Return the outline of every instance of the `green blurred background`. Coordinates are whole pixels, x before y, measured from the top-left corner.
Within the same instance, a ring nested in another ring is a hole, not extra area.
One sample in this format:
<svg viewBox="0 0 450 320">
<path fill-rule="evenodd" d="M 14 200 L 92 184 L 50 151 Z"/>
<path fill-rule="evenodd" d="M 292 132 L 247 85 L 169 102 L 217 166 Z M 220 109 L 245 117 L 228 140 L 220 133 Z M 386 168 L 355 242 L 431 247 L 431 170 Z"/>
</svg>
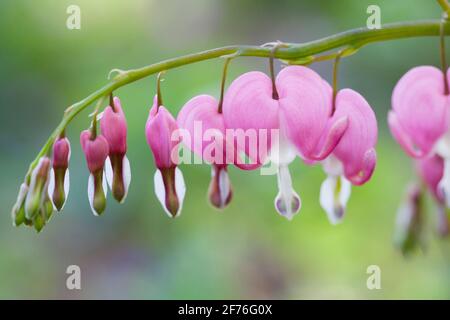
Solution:
<svg viewBox="0 0 450 320">
<path fill-rule="evenodd" d="M 438 38 L 419 38 L 372 44 L 341 63 L 340 86 L 353 88 L 363 94 L 375 110 L 379 121 L 380 135 L 377 149 L 379 160 L 373 179 L 363 187 L 354 188 L 344 223 L 337 226 L 330 225 L 318 202 L 319 190 L 324 175 L 320 166 L 307 167 L 298 160 L 291 166 L 294 186 L 303 199 L 303 209 L 291 223 L 278 216 L 272 205 L 277 192 L 276 177 L 230 169 L 235 197 L 227 210 L 216 212 L 205 200 L 211 170 L 207 165 L 181 166 L 188 187 L 183 212 L 179 219 L 169 220 L 157 201 L 153 191 L 154 163 L 144 137 L 144 126 L 155 89 L 155 76 L 147 78 L 118 90 L 129 124 L 129 153 L 133 176 L 129 195 L 125 204 L 119 205 L 109 198 L 107 212 L 101 217 L 94 217 L 89 208 L 86 191 L 88 173 L 78 140 L 80 131 L 88 126 L 87 110 L 69 126 L 68 135 L 72 143 L 71 184 L 69 199 L 64 211 L 54 217 L 40 235 L 25 227 L 11 227 L 10 210 L 28 165 L 58 122 L 65 108 L 106 83 L 108 72 L 113 68 L 129 69 L 144 66 L 167 58 L 228 44 L 260 44 L 271 41 L 304 42 L 366 24 L 368 4 L 377 4 L 381 7 L 382 23 L 440 17 L 440 8 L 431 0 L 249 1 L 177 0 L 159 1 L 1 0 L 0 5 L 0 170 L 0 298 L 147 298 L 156 299 L 275 298 L 295 299 L 330 298 L 450 298 L 450 246 L 448 240 L 438 240 L 433 231 L 433 206 L 428 214 L 426 234 L 427 251 L 404 258 L 392 245 L 395 214 L 407 183 L 415 179 L 410 161 L 391 138 L 385 123 L 392 89 L 398 79 L 412 66 L 427 64 L 438 65 Z M 201 93 L 218 94 L 223 61 L 213 60 L 175 69 L 166 74 L 163 89 L 166 106 L 175 113 L 189 98 Z M 267 70 L 267 59 L 239 58 L 231 64 L 230 78 L 252 69 Z M 82 290 L 66 290 L 66 267 L 73 264 L 81 266 Z M 68 30 L 66 9 L 71 3 L 81 7 L 81 30 Z M 366 268 L 374 264 L 381 268 L 381 290 L 368 290 Z M 322 63 L 311 66 L 329 81 L 331 74 L 331 63 Z"/>
</svg>

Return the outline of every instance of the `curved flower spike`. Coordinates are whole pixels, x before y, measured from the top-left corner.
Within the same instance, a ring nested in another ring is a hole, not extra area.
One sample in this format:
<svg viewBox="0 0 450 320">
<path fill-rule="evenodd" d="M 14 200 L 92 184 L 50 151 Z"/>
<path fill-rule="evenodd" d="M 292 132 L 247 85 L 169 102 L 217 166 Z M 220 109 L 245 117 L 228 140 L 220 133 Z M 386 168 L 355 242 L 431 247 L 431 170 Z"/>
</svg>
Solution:
<svg viewBox="0 0 450 320">
<path fill-rule="evenodd" d="M 114 97 L 111 106 L 106 107 L 100 122 L 101 132 L 108 142 L 109 146 L 109 156 L 106 162 L 105 171 L 108 184 L 115 199 L 120 203 L 124 202 L 127 195 L 131 179 L 131 172 L 129 160 L 126 156 L 127 146 L 127 125 L 124 113 L 120 101 L 119 97 Z"/>
<path fill-rule="evenodd" d="M 49 195 L 55 207 L 58 211 L 62 210 L 68 196 L 70 185 L 70 177 L 68 169 L 71 151 L 70 144 L 68 139 L 64 137 L 56 140 L 53 146 L 52 167 L 50 176 L 49 189 Z"/>
<path fill-rule="evenodd" d="M 109 153 L 109 148 L 108 143 L 104 136 L 98 135 L 93 139 L 90 130 L 84 130 L 80 136 L 80 142 L 86 158 L 88 168 L 90 172 L 88 183 L 88 196 L 91 209 L 96 216 L 97 216 L 103 213 L 106 207 L 106 202 L 107 188 L 104 173 L 104 165 Z"/>
<path fill-rule="evenodd" d="M 39 161 L 37 165 L 34 169 L 31 175 L 30 184 L 26 198 L 25 203 L 25 211 L 26 219 L 33 220 L 39 213 L 47 196 L 48 190 L 49 176 L 50 172 L 51 162 L 48 157 L 42 157 Z"/>
<path fill-rule="evenodd" d="M 351 193 L 351 184 L 356 185 L 362 185 L 370 179 L 373 173 L 376 163 L 376 153 L 374 148 L 377 141 L 377 124 L 375 114 L 365 99 L 358 93 L 350 89 L 344 89 L 339 91 L 336 97 L 336 110 L 333 118 L 348 117 L 348 128 L 333 151 L 333 153 L 323 162 L 324 170 L 329 175 L 322 185 L 320 196 L 320 202 L 327 214 L 331 223 L 335 224 L 341 221 L 345 212 L 346 205 Z"/>
<path fill-rule="evenodd" d="M 186 130 L 189 134 L 189 141 L 182 139 L 188 148 L 204 160 L 212 165 L 211 172 L 211 180 L 208 195 L 210 201 L 213 206 L 219 209 L 224 208 L 231 201 L 232 195 L 232 189 L 227 170 L 228 163 L 233 163 L 234 155 L 232 144 L 226 141 L 225 125 L 223 119 L 223 114 L 218 112 L 218 102 L 214 97 L 207 95 L 201 95 L 193 98 L 186 103 L 178 114 L 177 121 L 179 128 Z"/>
<path fill-rule="evenodd" d="M 388 121 L 392 134 L 408 155 L 417 158 L 426 156 L 431 152 L 438 141 L 448 130 L 449 126 L 449 117 L 450 99 L 445 94 L 442 71 L 432 66 L 420 66 L 412 69 L 405 74 L 398 82 L 393 92 L 392 99 L 392 110 L 389 114 Z"/>
<path fill-rule="evenodd" d="M 157 98 L 155 95 L 154 103 L 150 111 L 145 130 L 147 141 L 152 151 L 157 169 L 154 178 L 155 192 L 164 209 L 169 216 L 175 218 L 181 213 L 182 205 L 186 189 L 182 173 L 177 167 L 179 138 L 177 133 L 178 127 L 176 121 L 167 109 L 163 106 L 158 106 Z"/>
</svg>

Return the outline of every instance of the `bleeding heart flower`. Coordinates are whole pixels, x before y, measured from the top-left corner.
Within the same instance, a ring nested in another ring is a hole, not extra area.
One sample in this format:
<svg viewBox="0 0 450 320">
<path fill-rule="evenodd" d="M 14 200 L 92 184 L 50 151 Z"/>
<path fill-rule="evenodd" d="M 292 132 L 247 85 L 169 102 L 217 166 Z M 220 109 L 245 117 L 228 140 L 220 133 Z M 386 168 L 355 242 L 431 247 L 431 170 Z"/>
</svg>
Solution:
<svg viewBox="0 0 450 320">
<path fill-rule="evenodd" d="M 377 141 L 377 124 L 375 114 L 365 99 L 358 93 L 350 89 L 343 89 L 338 92 L 336 97 L 335 104 L 336 108 L 333 118 L 348 118 L 348 125 L 347 129 L 332 153 L 323 163 L 324 169 L 328 176 L 321 186 L 320 197 L 320 203 L 326 212 L 331 223 L 335 224 L 341 221 L 345 212 L 346 205 L 351 193 L 351 184 L 358 185 L 362 185 L 370 179 L 374 170 L 376 163 L 376 153 L 374 148 Z"/>
<path fill-rule="evenodd" d="M 13 222 L 13 226 L 18 226 L 26 222 L 25 207 L 25 202 L 29 187 L 26 183 L 22 183 L 20 187 L 16 202 L 14 205 L 12 209 L 11 215 Z"/>
<path fill-rule="evenodd" d="M 181 213 L 182 205 L 186 189 L 182 173 L 177 167 L 178 157 L 178 149 L 179 141 L 177 132 L 178 128 L 176 121 L 167 109 L 163 105 L 159 105 L 157 97 L 155 95 L 154 103 L 150 111 L 145 130 L 147 141 L 152 151 L 157 169 L 154 178 L 155 192 L 164 209 L 169 216 L 175 218 Z"/>
<path fill-rule="evenodd" d="M 179 127 L 186 130 L 189 134 L 189 141 L 185 138 L 182 139 L 189 149 L 199 156 L 204 160 L 212 165 L 211 172 L 211 180 L 209 188 L 209 199 L 212 205 L 220 209 L 224 208 L 231 201 L 232 195 L 232 189 L 227 170 L 227 164 L 233 162 L 233 153 L 232 145 L 226 141 L 226 135 L 223 114 L 218 111 L 218 102 L 214 97 L 207 95 L 201 95 L 193 98 L 186 103 L 178 114 L 177 121 Z"/>
<path fill-rule="evenodd" d="M 236 130 L 251 130 L 256 131 L 256 145 L 252 146 L 235 140 L 235 146 L 238 152 L 243 152 L 253 163 L 247 166 L 236 163 L 238 167 L 245 169 L 254 169 L 264 164 L 270 152 L 272 160 L 278 164 L 278 175 L 279 193 L 275 201 L 275 207 L 280 214 L 290 219 L 297 213 L 301 205 L 300 199 L 292 188 L 292 184 L 288 168 L 288 164 L 293 161 L 297 152 L 304 160 L 311 161 L 322 160 L 330 154 L 346 130 L 348 121 L 347 117 L 337 118 L 331 118 L 331 97 L 329 89 L 322 78 L 311 69 L 300 66 L 290 66 L 283 69 L 276 78 L 275 87 L 268 75 L 260 72 L 250 72 L 242 75 L 231 84 L 225 97 L 223 110 L 225 126 Z M 272 91 L 276 86 L 277 94 Z M 279 136 L 274 136 L 275 131 Z"/>
<path fill-rule="evenodd" d="M 125 199 L 127 195 L 131 179 L 131 172 L 129 160 L 126 156 L 127 146 L 127 125 L 124 112 L 121 106 L 120 100 L 118 97 L 114 97 L 110 103 L 111 105 L 106 108 L 100 121 L 101 132 L 108 142 L 109 146 L 109 156 L 106 162 L 105 170 L 107 181 L 114 197 L 118 202 L 122 203 Z"/>
<path fill-rule="evenodd" d="M 65 203 L 68 196 L 70 185 L 70 175 L 68 169 L 71 151 L 70 144 L 69 140 L 65 137 L 59 137 L 55 142 L 53 146 L 52 164 L 52 168 L 50 176 L 49 189 L 49 194 L 54 205 L 57 210 L 60 211 L 63 209 Z"/>
<path fill-rule="evenodd" d="M 100 135 L 95 135 L 89 130 L 84 130 L 80 136 L 80 142 L 86 158 L 88 168 L 90 172 L 88 183 L 88 196 L 91 209 L 96 216 L 97 216 L 103 213 L 106 207 L 106 199 L 107 191 L 106 180 L 104 176 L 104 165 L 109 153 L 109 147 L 108 142 L 104 136 Z"/>
<path fill-rule="evenodd" d="M 412 69 L 405 74 L 396 85 L 392 98 L 392 110 L 389 114 L 388 120 L 392 134 L 408 155 L 417 158 L 429 156 L 435 153 L 444 158 L 444 173 L 439 185 L 445 197 L 446 206 L 450 206 L 450 133 L 449 129 L 450 121 L 450 97 L 445 90 L 443 78 L 445 76 L 449 79 L 450 70 L 444 76 L 441 70 L 431 66 L 420 66 Z"/>
</svg>

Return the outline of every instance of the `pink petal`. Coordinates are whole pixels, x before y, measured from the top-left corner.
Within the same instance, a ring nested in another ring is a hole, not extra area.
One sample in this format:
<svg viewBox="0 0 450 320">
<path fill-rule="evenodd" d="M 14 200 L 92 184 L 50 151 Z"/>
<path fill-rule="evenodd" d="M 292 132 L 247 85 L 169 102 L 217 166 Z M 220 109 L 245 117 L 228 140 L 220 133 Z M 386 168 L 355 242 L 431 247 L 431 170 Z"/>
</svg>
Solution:
<svg viewBox="0 0 450 320">
<path fill-rule="evenodd" d="M 408 155 L 415 158 L 419 158 L 424 157 L 429 150 L 426 151 L 426 153 L 416 147 L 410 137 L 405 131 L 402 127 L 398 120 L 396 113 L 391 110 L 388 115 L 388 122 L 391 132 L 393 136 L 401 146 Z"/>
<path fill-rule="evenodd" d="M 331 92 L 321 77 L 311 69 L 301 66 L 291 66 L 283 69 L 277 76 L 276 82 L 280 99 L 280 127 L 288 139 L 293 143 L 304 158 L 314 158 L 314 155 L 321 152 L 317 150 L 318 145 L 323 138 L 322 136 L 327 127 L 331 112 Z"/>
<path fill-rule="evenodd" d="M 218 112 L 218 102 L 214 97 L 207 95 L 200 95 L 193 98 L 186 103 L 178 114 L 177 121 L 179 127 L 188 131 L 190 135 L 190 141 L 187 142 L 190 149 L 209 163 L 220 164 L 227 164 L 226 156 L 227 152 L 227 148 L 232 148 L 232 145 L 226 143 L 225 134 L 225 126 L 223 118 L 223 114 Z M 220 152 L 220 154 L 205 152 L 211 150 Z M 234 159 L 230 159 L 230 163 Z"/>
<path fill-rule="evenodd" d="M 450 102 L 449 97 L 444 95 L 443 76 L 441 70 L 431 66 L 420 66 L 410 70 L 400 79 L 395 88 L 392 97 L 392 107 L 396 117 L 392 120 L 394 123 L 394 128 L 391 127 L 395 137 L 405 150 L 409 154 L 413 156 L 417 154 L 421 156 L 429 153 L 438 139 L 448 130 L 449 124 L 449 117 L 448 110 L 450 107 Z M 411 152 L 411 145 L 416 145 L 420 152 Z"/>
<path fill-rule="evenodd" d="M 235 163 L 239 168 L 251 170 L 259 167 L 264 163 L 271 146 L 271 129 L 278 129 L 279 125 L 278 116 L 279 106 L 278 101 L 272 98 L 272 84 L 270 78 L 262 72 L 248 72 L 235 79 L 228 89 L 224 99 L 223 110 L 224 123 L 226 128 L 235 129 L 234 141 L 236 148 L 236 153 L 242 152 L 250 158 L 251 164 Z M 254 136 L 245 136 L 245 134 L 250 134 Z M 254 143 L 251 142 L 253 138 Z"/>
<path fill-rule="evenodd" d="M 179 129 L 176 121 L 170 113 L 164 106 L 160 106 L 158 110 L 156 103 L 155 102 L 150 111 L 145 130 L 147 141 L 154 155 L 156 166 L 159 168 L 170 168 L 176 165 L 178 160 L 176 146 L 177 148 L 179 142 L 175 131 Z"/>
<path fill-rule="evenodd" d="M 125 117 L 121 105 L 119 97 L 114 97 L 114 111 L 111 106 L 106 107 L 103 113 L 103 115 L 100 121 L 100 125 L 102 134 L 105 137 L 109 144 L 110 149 L 110 153 L 125 154 L 127 149 L 127 125 Z"/>
<path fill-rule="evenodd" d="M 374 147 L 377 141 L 377 124 L 375 114 L 365 99 L 358 93 L 350 89 L 343 89 L 338 92 L 336 99 L 336 110 L 333 117 L 339 118 L 347 116 L 349 120 L 348 127 L 335 149 L 332 153 L 343 163 L 345 176 L 354 184 L 359 185 L 365 183 L 372 175 L 376 162 L 376 154 Z"/>
<path fill-rule="evenodd" d="M 101 135 L 99 135 L 93 140 L 91 140 L 91 134 L 90 130 L 84 130 L 80 136 L 80 142 L 82 146 L 83 151 L 85 154 L 86 159 L 89 170 L 92 173 L 103 169 L 105 161 L 108 156 L 109 152 L 109 148 L 107 140 Z"/>
</svg>

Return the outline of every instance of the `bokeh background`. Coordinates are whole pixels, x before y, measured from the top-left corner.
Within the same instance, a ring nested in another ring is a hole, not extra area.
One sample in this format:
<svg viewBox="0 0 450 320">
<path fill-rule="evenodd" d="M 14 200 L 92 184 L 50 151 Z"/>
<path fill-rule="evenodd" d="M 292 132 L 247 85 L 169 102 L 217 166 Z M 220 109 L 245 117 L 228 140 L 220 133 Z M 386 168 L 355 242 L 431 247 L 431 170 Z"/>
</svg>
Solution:
<svg viewBox="0 0 450 320">
<path fill-rule="evenodd" d="M 433 205 L 427 217 L 426 252 L 418 252 L 405 258 L 392 245 L 396 209 L 404 197 L 405 186 L 416 179 L 410 161 L 391 138 L 386 123 L 392 89 L 399 78 L 412 66 L 426 64 L 439 65 L 438 38 L 418 38 L 373 44 L 341 62 L 340 86 L 353 88 L 363 94 L 375 110 L 379 121 L 378 166 L 370 183 L 354 189 L 344 222 L 337 226 L 330 225 L 318 202 L 320 184 L 325 177 L 320 166 L 307 167 L 298 160 L 291 166 L 294 186 L 303 199 L 302 212 L 291 222 L 279 217 L 272 206 L 277 191 L 276 177 L 230 169 L 235 198 L 226 210 L 217 213 L 205 200 L 211 169 L 206 165 L 182 166 L 188 188 L 182 215 L 176 220 L 168 219 L 156 199 L 153 189 L 154 163 L 144 136 L 144 126 L 155 89 L 155 76 L 147 78 L 118 90 L 129 121 L 129 154 L 133 175 L 129 196 L 125 204 L 119 205 L 109 198 L 106 214 L 94 218 L 89 208 L 86 191 L 88 173 L 78 141 L 80 131 L 88 126 L 88 110 L 80 115 L 67 129 L 72 145 L 70 197 L 64 211 L 54 217 L 41 234 L 25 227 L 15 228 L 11 225 L 10 210 L 28 165 L 59 121 L 64 109 L 106 83 L 108 72 L 113 68 L 129 69 L 144 66 L 167 58 L 230 44 L 260 44 L 271 41 L 304 42 L 366 24 L 368 4 L 377 4 L 382 9 L 382 23 L 406 20 L 440 18 L 440 8 L 430 0 L 253 1 L 171 0 L 167 1 L 53 0 L 1 0 L 0 5 L 0 204 L 0 298 L 84 298 L 193 299 L 270 298 L 279 299 L 350 298 L 361 299 L 450 298 L 450 241 L 437 239 L 433 230 Z M 189 98 L 201 93 L 218 94 L 223 61 L 213 60 L 175 69 L 166 73 L 163 88 L 165 103 L 175 114 Z M 267 70 L 267 59 L 239 58 L 230 66 L 230 79 L 248 70 Z M 66 267 L 73 264 L 81 266 L 82 290 L 66 290 Z M 71 3 L 81 7 L 81 30 L 68 30 L 66 9 Z M 368 290 L 366 268 L 374 264 L 381 268 L 382 290 Z M 311 66 L 327 79 L 331 80 L 331 63 L 322 63 Z"/>
</svg>

